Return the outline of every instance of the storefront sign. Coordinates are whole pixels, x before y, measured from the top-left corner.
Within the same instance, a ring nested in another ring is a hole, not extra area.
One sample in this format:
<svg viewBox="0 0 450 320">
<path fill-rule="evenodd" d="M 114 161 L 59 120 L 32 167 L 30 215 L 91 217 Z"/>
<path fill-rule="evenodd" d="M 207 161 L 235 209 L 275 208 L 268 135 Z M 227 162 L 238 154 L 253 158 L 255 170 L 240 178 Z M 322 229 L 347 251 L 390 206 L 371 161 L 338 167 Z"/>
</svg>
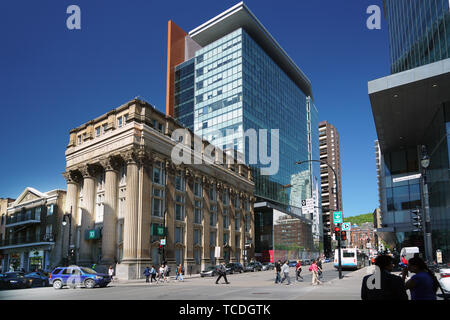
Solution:
<svg viewBox="0 0 450 320">
<path fill-rule="evenodd" d="M 405 181 L 416 179 L 419 179 L 421 176 L 420 172 L 419 174 L 412 175 L 396 178 L 393 179 L 393 183 L 395 183 Z"/>
</svg>

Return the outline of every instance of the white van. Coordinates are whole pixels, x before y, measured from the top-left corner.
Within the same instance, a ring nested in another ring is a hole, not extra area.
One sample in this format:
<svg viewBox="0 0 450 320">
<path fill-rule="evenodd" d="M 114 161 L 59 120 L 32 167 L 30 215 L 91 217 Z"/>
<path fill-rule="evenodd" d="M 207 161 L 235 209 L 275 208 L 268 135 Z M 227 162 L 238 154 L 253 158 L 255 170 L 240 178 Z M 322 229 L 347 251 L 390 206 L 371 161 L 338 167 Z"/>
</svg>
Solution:
<svg viewBox="0 0 450 320">
<path fill-rule="evenodd" d="M 415 256 L 414 255 L 414 254 L 419 253 L 419 248 L 417 247 L 405 247 L 401 249 L 400 255 L 400 259 L 403 257 L 401 256 L 405 256 L 405 257 L 407 261 Z"/>
</svg>

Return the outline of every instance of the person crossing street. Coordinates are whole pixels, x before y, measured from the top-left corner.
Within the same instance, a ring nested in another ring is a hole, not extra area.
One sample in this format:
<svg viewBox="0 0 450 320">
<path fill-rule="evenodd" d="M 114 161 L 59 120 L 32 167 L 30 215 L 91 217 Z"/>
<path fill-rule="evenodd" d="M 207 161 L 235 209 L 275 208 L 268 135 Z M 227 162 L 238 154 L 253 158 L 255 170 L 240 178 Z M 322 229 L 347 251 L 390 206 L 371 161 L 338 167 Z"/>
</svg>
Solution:
<svg viewBox="0 0 450 320">
<path fill-rule="evenodd" d="M 226 275 L 226 271 L 225 262 L 222 262 L 219 267 L 218 269 L 219 277 L 217 279 L 215 283 L 218 284 L 218 281 L 223 277 L 225 281 L 226 284 L 230 284 L 230 282 L 228 282 Z"/>
<path fill-rule="evenodd" d="M 301 261 L 299 260 L 297 260 L 296 269 L 296 281 L 300 282 L 299 278 L 300 278 L 302 282 L 303 281 L 303 277 L 301 275 L 302 268 L 301 267 Z"/>
<path fill-rule="evenodd" d="M 288 283 L 285 285 L 290 285 L 291 283 L 289 273 L 289 269 L 288 260 L 286 260 L 281 268 L 281 272 L 283 273 L 283 278 L 280 283 L 283 283 L 287 278 Z"/>
</svg>

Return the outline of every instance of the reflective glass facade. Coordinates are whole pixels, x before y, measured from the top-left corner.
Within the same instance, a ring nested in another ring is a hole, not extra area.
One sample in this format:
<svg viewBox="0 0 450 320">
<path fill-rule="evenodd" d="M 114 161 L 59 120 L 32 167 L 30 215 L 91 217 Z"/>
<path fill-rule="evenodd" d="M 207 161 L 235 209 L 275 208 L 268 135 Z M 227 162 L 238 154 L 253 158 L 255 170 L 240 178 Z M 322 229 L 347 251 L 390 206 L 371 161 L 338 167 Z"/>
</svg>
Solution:
<svg viewBox="0 0 450 320">
<path fill-rule="evenodd" d="M 273 152 L 279 153 L 279 172 L 273 176 L 261 175 L 259 169 L 266 166 L 259 164 L 252 165 L 256 188 L 255 195 L 288 206 L 301 207 L 301 199 L 312 197 L 313 186 L 311 172 L 314 167 L 317 180 L 319 180 L 319 166 L 311 165 L 299 166 L 294 163 L 300 160 L 307 160 L 314 156 L 318 157 L 318 132 L 310 128 L 318 128 L 318 113 L 313 103 L 249 35 L 241 28 L 198 50 L 195 55 L 195 86 L 194 131 L 219 147 L 225 149 L 233 148 L 245 155 L 246 163 L 249 163 L 249 144 L 243 133 L 249 129 L 268 129 L 267 142 L 267 150 L 272 150 L 270 129 L 279 129 L 279 149 L 274 148 Z M 303 188 L 300 192 L 303 198 L 290 196 L 291 192 L 281 186 L 295 182 L 295 188 Z M 227 134 L 227 129 L 233 130 L 233 134 Z"/>
<path fill-rule="evenodd" d="M 395 73 L 403 71 L 450 57 L 450 21 L 449 0 L 384 0 L 386 18 L 388 23 L 389 32 L 391 63 L 391 73 Z"/>
<path fill-rule="evenodd" d="M 194 63 L 195 63 L 194 59 L 191 59 L 175 67 L 174 105 L 174 118 L 186 127 L 192 130 L 194 129 Z"/>
</svg>

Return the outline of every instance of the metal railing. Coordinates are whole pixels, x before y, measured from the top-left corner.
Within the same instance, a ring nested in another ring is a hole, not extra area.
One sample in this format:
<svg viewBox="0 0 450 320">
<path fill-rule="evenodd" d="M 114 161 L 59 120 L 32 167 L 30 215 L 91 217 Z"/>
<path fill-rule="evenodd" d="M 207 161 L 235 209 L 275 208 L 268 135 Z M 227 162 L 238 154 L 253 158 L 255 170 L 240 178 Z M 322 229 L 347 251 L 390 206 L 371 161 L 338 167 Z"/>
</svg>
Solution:
<svg viewBox="0 0 450 320">
<path fill-rule="evenodd" d="M 45 234 L 43 235 L 35 235 L 26 237 L 20 236 L 22 237 L 13 237 L 12 239 L 8 239 L 0 240 L 0 247 L 7 246 L 19 245 L 32 243 L 47 242 L 55 242 L 55 235 L 53 234 Z"/>
<path fill-rule="evenodd" d="M 33 220 L 39 220 L 40 222 L 40 214 L 36 214 L 36 212 L 20 212 L 22 213 L 17 213 L 13 215 L 7 217 L 6 221 L 6 225 Z"/>
</svg>

